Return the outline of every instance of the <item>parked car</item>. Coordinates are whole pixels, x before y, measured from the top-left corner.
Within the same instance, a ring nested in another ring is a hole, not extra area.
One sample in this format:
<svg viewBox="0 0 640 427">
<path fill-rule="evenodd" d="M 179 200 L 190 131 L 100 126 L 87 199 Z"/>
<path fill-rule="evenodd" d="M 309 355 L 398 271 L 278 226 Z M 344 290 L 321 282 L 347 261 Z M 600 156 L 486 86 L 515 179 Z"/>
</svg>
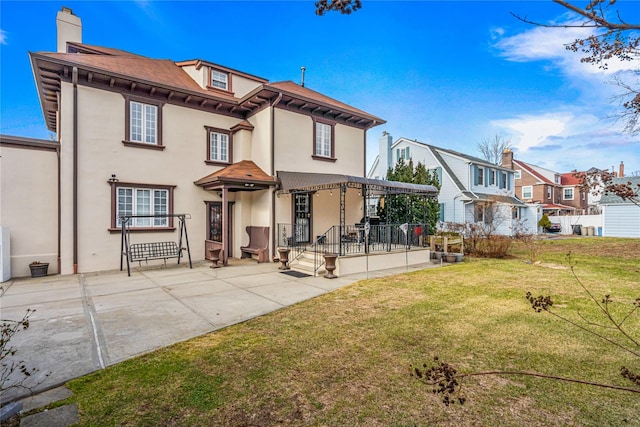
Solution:
<svg viewBox="0 0 640 427">
<path fill-rule="evenodd" d="M 557 223 L 553 223 L 545 230 L 548 232 L 556 233 L 561 231 L 561 225 Z"/>
</svg>

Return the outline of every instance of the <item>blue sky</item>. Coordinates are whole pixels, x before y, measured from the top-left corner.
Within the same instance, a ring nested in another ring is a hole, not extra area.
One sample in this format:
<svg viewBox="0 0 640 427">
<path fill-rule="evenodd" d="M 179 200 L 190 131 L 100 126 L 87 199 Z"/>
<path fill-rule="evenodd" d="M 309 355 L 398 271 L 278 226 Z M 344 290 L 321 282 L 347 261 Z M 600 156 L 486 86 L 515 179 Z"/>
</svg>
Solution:
<svg viewBox="0 0 640 427">
<path fill-rule="evenodd" d="M 273 82 L 287 80 L 300 81 L 300 66 L 306 66 L 305 86 L 388 120 L 368 133 L 368 165 L 377 154 L 378 137 L 386 130 L 396 138 L 405 137 L 478 156 L 477 143 L 500 134 L 513 141 L 515 158 L 562 172 L 593 167 L 610 168 L 624 161 L 626 172 L 640 171 L 640 136 L 632 137 L 621 132 L 621 125 L 607 118 L 615 112 L 617 87 L 610 83 L 615 73 L 633 83 L 632 70 L 640 68 L 637 61 L 612 65 L 607 73 L 579 62 L 579 55 L 566 51 L 563 44 L 590 34 L 588 29 L 546 29 L 525 24 L 512 17 L 511 12 L 542 22 L 565 23 L 577 18 L 549 0 L 534 1 L 385 1 L 363 0 L 363 8 L 349 16 L 334 13 L 319 17 L 314 14 L 314 1 L 204 1 L 186 2 L 164 1 L 0 1 L 0 133 L 49 139 L 40 107 L 27 52 L 56 50 L 55 14 L 63 5 L 71 8 L 83 23 L 83 42 L 122 49 L 155 58 L 182 60 L 199 58 L 254 74 Z M 640 23 L 640 2 L 619 0 L 616 5 L 627 22 Z"/>
</svg>

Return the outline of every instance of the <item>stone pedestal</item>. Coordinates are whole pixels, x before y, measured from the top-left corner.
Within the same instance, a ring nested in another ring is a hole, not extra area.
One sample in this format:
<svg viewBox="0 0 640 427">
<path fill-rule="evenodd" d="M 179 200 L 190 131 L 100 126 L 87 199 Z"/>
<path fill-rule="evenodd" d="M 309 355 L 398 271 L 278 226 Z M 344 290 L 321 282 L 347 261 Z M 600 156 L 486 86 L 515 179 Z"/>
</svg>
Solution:
<svg viewBox="0 0 640 427">
<path fill-rule="evenodd" d="M 209 252 L 212 264 L 209 268 L 218 268 L 222 266 L 218 265 L 218 264 L 221 248 L 212 248 L 214 249 L 209 249 L 208 252 Z"/>
<path fill-rule="evenodd" d="M 336 278 L 337 277 L 333 272 L 336 268 L 336 264 L 337 254 L 327 253 L 324 254 L 325 262 L 325 269 L 327 270 L 327 274 L 323 277 L 330 279 Z"/>
<path fill-rule="evenodd" d="M 290 250 L 287 248 L 280 248 L 278 249 L 279 257 L 279 261 L 281 262 L 281 266 L 278 268 L 281 270 L 289 270 L 290 268 L 288 264 L 289 260 L 289 254 Z"/>
</svg>

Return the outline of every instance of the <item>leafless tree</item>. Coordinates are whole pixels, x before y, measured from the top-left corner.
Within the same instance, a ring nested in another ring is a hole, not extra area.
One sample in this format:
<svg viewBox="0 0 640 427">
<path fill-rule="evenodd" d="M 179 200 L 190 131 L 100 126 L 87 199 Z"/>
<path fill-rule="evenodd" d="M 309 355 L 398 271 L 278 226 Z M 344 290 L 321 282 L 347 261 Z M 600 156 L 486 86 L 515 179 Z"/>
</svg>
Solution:
<svg viewBox="0 0 640 427">
<path fill-rule="evenodd" d="M 350 14 L 355 11 L 356 11 L 362 7 L 361 0 L 320 0 L 315 3 L 316 10 L 316 14 L 320 16 L 324 15 L 327 12 L 333 11 L 337 11 L 343 14 Z"/>
<path fill-rule="evenodd" d="M 497 134 L 491 138 L 487 138 L 478 144 L 478 149 L 480 152 L 483 159 L 493 164 L 500 165 L 502 160 L 502 153 L 506 150 L 512 148 L 511 138 L 508 139 L 502 135 Z"/>
<path fill-rule="evenodd" d="M 559 24 L 548 24 L 529 19 L 525 16 L 511 13 L 518 19 L 526 23 L 542 27 L 569 28 L 595 28 L 595 33 L 584 39 L 577 39 L 565 46 L 569 50 L 583 54 L 581 62 L 596 65 L 602 69 L 608 69 L 610 60 L 615 59 L 626 62 L 637 60 L 640 56 L 640 24 L 626 23 L 618 10 L 613 10 L 616 0 L 593 0 L 583 8 L 565 0 L 554 0 L 552 1 L 578 15 L 580 19 L 571 23 Z M 632 135 L 640 133 L 640 86 L 637 79 L 638 71 L 634 75 L 633 83 L 628 83 L 614 76 L 612 84 L 619 86 L 621 90 L 620 94 L 613 99 L 620 103 L 620 110 L 614 114 L 613 118 L 624 123 L 624 131 Z"/>
</svg>

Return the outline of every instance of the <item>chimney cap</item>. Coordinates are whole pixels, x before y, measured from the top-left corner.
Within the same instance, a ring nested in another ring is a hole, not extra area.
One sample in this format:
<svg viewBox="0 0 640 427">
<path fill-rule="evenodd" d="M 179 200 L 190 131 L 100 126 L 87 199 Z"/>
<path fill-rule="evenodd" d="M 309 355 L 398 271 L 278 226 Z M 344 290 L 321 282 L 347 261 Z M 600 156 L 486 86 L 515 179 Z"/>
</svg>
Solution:
<svg viewBox="0 0 640 427">
<path fill-rule="evenodd" d="M 64 6 L 62 6 L 61 11 L 61 12 L 68 13 L 72 15 L 73 15 L 73 12 L 71 8 Z"/>
</svg>

